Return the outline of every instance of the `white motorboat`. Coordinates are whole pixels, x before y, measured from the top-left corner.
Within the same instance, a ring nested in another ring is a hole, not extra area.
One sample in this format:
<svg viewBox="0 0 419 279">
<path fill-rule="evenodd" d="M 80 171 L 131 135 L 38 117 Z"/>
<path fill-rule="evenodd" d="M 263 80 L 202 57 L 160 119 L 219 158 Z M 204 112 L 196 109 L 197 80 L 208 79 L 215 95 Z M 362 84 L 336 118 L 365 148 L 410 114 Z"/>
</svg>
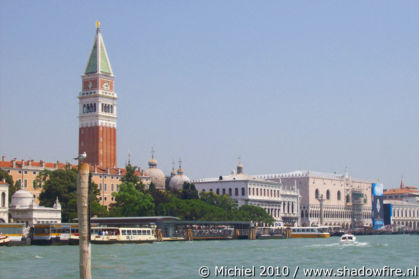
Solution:
<svg viewBox="0 0 419 279">
<path fill-rule="evenodd" d="M 356 242 L 356 237 L 354 235 L 350 234 L 345 234 L 341 236 L 340 242 L 343 243 L 352 243 Z"/>
</svg>

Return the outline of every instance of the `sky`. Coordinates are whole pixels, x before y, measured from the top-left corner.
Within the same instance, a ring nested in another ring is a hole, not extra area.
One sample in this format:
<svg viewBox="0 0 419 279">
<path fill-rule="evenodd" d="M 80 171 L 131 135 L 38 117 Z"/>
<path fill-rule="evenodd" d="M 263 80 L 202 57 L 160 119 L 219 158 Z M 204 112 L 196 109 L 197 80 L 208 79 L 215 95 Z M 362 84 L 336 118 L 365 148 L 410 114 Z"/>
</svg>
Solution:
<svg viewBox="0 0 419 279">
<path fill-rule="evenodd" d="M 419 184 L 419 1 L 207 1 L 3 1 L 0 11 L 0 154 L 8 158 L 71 162 L 78 152 L 78 94 L 81 90 L 81 79 L 95 36 L 95 21 L 99 19 L 104 40 L 115 77 L 115 90 L 118 95 L 117 153 L 119 167 L 124 167 L 130 154 L 131 162 L 145 169 L 153 148 L 161 169 L 168 175 L 174 161 L 181 159 L 185 174 L 192 178 L 215 177 L 228 174 L 236 167 L 239 156 L 247 174 L 278 173 L 299 170 L 343 173 L 346 167 L 352 177 L 380 180 L 387 188 L 399 186 L 402 175 L 407 186 Z"/>
</svg>

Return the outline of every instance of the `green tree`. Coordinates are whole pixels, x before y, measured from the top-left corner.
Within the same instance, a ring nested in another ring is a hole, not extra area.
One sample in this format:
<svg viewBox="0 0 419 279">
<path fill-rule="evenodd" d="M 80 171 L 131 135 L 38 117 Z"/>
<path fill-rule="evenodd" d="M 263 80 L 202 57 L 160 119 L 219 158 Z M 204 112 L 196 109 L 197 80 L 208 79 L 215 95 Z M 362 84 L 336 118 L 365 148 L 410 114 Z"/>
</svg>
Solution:
<svg viewBox="0 0 419 279">
<path fill-rule="evenodd" d="M 5 180 L 6 182 L 9 186 L 9 201 L 11 201 L 11 197 L 17 190 L 17 185 L 14 184 L 12 176 L 9 175 L 7 171 L 0 169 L 0 180 L 6 179 Z"/>
<path fill-rule="evenodd" d="M 76 190 L 77 176 L 77 172 L 75 169 L 67 170 L 62 169 L 58 169 L 53 171 L 46 170 L 40 173 L 40 177 L 44 182 L 43 189 L 40 195 L 39 194 L 40 205 L 50 207 L 52 207 L 57 197 L 58 197 L 62 207 L 62 222 L 70 222 L 77 217 L 77 195 Z"/>
<path fill-rule="evenodd" d="M 198 193 L 194 184 L 192 183 L 184 182 L 181 195 L 182 199 L 197 199 L 199 198 Z"/>
<path fill-rule="evenodd" d="M 137 189 L 143 192 L 145 191 L 145 188 L 143 183 L 141 182 L 139 177 L 136 171 L 139 168 L 136 166 L 131 165 L 131 163 L 128 163 L 125 168 L 126 169 L 126 173 L 125 174 L 121 179 L 122 182 L 131 183 L 133 183 Z"/>
<path fill-rule="evenodd" d="M 239 209 L 235 214 L 235 216 L 236 220 L 249 221 L 257 222 L 261 222 L 272 225 L 274 221 L 273 217 L 268 214 L 263 208 L 257 206 L 249 205 L 244 205 L 239 208 Z"/>
<path fill-rule="evenodd" d="M 62 211 L 62 222 L 72 222 L 74 218 L 77 218 L 77 178 L 78 172 L 74 169 L 59 169 L 53 171 L 45 170 L 39 174 L 38 180 L 43 182 L 43 189 L 39 197 L 40 205 L 52 207 L 57 197 L 61 203 Z M 106 216 L 107 213 L 106 208 L 99 204 L 97 196 L 99 192 L 97 185 L 93 183 L 89 183 L 90 209 L 91 215 Z"/>
<path fill-rule="evenodd" d="M 144 193 L 138 189 L 134 183 L 130 182 L 124 182 L 120 184 L 119 193 L 112 193 L 115 197 L 116 202 L 111 205 L 111 215 L 116 216 L 154 216 L 154 208 L 155 206 L 153 198 L 150 193 Z"/>
<path fill-rule="evenodd" d="M 218 195 L 212 192 L 201 192 L 200 195 L 200 199 L 205 202 L 212 205 L 216 206 L 228 211 L 232 211 L 233 209 L 237 209 L 237 203 L 231 199 L 231 197 L 227 195 Z"/>
</svg>

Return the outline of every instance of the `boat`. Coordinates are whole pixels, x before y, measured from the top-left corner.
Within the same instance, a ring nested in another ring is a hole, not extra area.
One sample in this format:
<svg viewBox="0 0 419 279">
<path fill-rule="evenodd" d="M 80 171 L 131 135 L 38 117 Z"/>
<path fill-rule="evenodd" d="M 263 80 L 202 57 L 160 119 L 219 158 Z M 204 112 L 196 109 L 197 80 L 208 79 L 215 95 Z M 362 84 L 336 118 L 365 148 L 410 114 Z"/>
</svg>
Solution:
<svg viewBox="0 0 419 279">
<path fill-rule="evenodd" d="M 354 235 L 350 234 L 345 234 L 341 236 L 340 242 L 343 243 L 352 243 L 356 242 L 356 237 Z"/>
<path fill-rule="evenodd" d="M 28 244 L 26 241 L 26 237 L 28 234 L 29 229 L 27 229 L 23 223 L 3 223 L 1 224 L 0 225 L 0 234 L 7 237 L 9 241 L 8 240 L 9 245 L 23 245 Z"/>
<path fill-rule="evenodd" d="M 0 246 L 6 245 L 11 241 L 9 237 L 6 235 L 4 235 L 0 233 Z"/>
<path fill-rule="evenodd" d="M 98 244 L 103 244 L 126 243 L 151 243 L 157 240 L 155 233 L 155 228 L 143 227 L 145 228 L 137 228 L 131 227 L 127 228 L 121 227 L 93 227 L 91 230 L 91 243 Z"/>
<path fill-rule="evenodd" d="M 330 237 L 330 234 L 327 227 L 291 227 L 290 230 L 289 237 L 292 238 L 326 238 Z"/>
<path fill-rule="evenodd" d="M 34 224 L 34 230 L 32 238 L 32 244 L 70 244 L 72 237 L 77 230 L 78 226 L 77 224 L 65 223 L 58 224 Z"/>
</svg>

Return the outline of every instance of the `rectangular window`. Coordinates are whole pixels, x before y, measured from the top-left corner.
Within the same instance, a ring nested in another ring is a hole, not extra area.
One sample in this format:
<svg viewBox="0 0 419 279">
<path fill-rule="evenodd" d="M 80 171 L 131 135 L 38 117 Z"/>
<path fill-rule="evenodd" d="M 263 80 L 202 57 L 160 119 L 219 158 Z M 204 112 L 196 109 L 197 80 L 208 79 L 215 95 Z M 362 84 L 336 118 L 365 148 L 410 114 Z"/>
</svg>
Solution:
<svg viewBox="0 0 419 279">
<path fill-rule="evenodd" d="M 111 190 L 113 193 L 114 189 L 114 184 L 111 184 Z"/>
<path fill-rule="evenodd" d="M 107 191 L 107 184 L 104 184 L 104 191 Z"/>
<path fill-rule="evenodd" d="M 119 185 L 117 183 L 116 188 L 117 193 L 119 190 Z"/>
<path fill-rule="evenodd" d="M 36 186 L 36 180 L 31 181 L 34 183 L 32 183 L 33 185 L 32 186 L 35 190 Z"/>
<path fill-rule="evenodd" d="M 27 174 L 27 171 L 24 171 L 24 174 Z"/>
<path fill-rule="evenodd" d="M 100 182 L 99 187 L 100 192 L 102 189 L 102 184 Z"/>
<path fill-rule="evenodd" d="M 24 188 L 27 188 L 27 179 L 25 179 L 24 182 Z"/>
</svg>

